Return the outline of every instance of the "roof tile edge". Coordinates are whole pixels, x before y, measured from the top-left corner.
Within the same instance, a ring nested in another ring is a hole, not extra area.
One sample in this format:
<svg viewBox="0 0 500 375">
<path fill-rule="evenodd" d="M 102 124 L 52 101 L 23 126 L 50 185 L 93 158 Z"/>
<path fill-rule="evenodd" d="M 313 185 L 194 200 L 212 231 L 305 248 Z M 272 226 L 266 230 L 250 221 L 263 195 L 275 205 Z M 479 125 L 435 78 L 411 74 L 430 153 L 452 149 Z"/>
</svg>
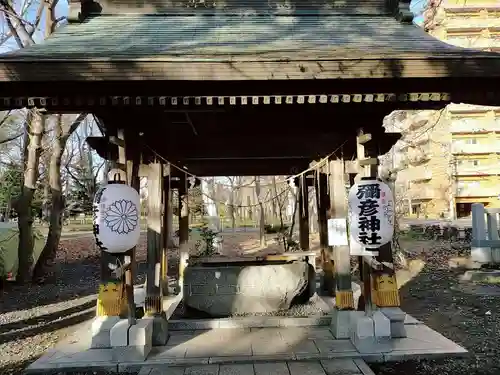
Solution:
<svg viewBox="0 0 500 375">
<path fill-rule="evenodd" d="M 69 6 L 68 22 L 73 23 L 82 23 L 88 16 L 93 15 L 101 14 L 103 9 L 97 0 L 68 0 Z M 402 23 L 412 23 L 414 16 L 410 9 L 411 0 L 397 0 L 394 1 L 397 5 L 393 7 L 395 18 Z"/>
</svg>

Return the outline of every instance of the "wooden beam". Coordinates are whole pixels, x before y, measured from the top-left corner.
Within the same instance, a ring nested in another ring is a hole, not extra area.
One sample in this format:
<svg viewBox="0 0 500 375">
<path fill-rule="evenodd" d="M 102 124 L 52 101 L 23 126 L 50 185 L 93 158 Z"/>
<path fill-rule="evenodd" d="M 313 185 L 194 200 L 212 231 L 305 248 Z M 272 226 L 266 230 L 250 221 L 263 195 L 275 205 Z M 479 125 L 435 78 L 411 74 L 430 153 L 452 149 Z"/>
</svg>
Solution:
<svg viewBox="0 0 500 375">
<path fill-rule="evenodd" d="M 349 159 L 355 155 L 355 145 L 353 141 L 345 143 L 345 134 L 339 133 L 322 133 L 304 134 L 300 136 L 287 136 L 284 143 L 282 135 L 269 135 L 264 137 L 245 135 L 244 140 L 245 144 L 252 144 L 259 145 L 259 147 L 241 147 L 242 135 L 234 130 L 222 135 L 215 133 L 210 133 L 203 137 L 191 136 L 185 136 L 179 140 L 179 136 L 166 140 L 154 133 L 146 136 L 144 141 L 157 152 L 168 159 L 190 160 L 210 158 L 230 158 L 285 157 L 296 158 L 300 157 L 316 159 L 325 157 L 335 149 L 342 145 L 344 157 Z"/>
<path fill-rule="evenodd" d="M 187 170 L 191 173 L 199 177 L 208 176 L 263 176 L 294 175 L 308 168 L 310 160 L 306 159 L 302 159 L 298 160 L 294 159 L 264 160 L 254 160 L 235 159 L 231 160 L 216 160 L 191 162 L 186 164 Z"/>
<path fill-rule="evenodd" d="M 374 157 L 376 158 L 367 158 L 359 160 L 358 161 L 359 166 L 363 167 L 365 166 L 369 166 L 373 165 L 378 166 L 379 163 L 378 158 Z"/>
<path fill-rule="evenodd" d="M 372 134 L 359 134 L 357 138 L 357 142 L 360 144 L 365 144 L 372 140 Z"/>
<path fill-rule="evenodd" d="M 149 164 L 140 164 L 139 169 L 139 177 L 148 177 L 150 172 L 149 172 L 151 165 Z M 163 164 L 162 167 L 163 172 L 162 175 L 163 177 L 171 175 L 170 174 L 170 169 L 176 169 L 172 167 L 171 168 L 169 164 Z"/>
</svg>

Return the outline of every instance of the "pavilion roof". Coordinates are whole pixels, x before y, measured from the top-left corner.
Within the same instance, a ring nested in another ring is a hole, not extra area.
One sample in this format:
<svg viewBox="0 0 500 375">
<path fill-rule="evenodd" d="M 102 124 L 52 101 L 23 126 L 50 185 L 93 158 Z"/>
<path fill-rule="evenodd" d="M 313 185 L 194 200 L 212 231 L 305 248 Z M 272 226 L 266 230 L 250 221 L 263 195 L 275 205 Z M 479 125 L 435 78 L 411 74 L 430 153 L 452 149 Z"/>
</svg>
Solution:
<svg viewBox="0 0 500 375">
<path fill-rule="evenodd" d="M 387 0 L 370 0 L 344 3 L 321 0 L 287 0 L 295 9 L 275 7 L 274 11 L 267 11 L 264 6 L 273 0 L 224 0 L 225 9 L 199 10 L 173 6 L 188 0 L 173 1 L 157 0 L 146 1 L 105 0 L 100 6 L 80 11 L 77 23 L 73 18 L 43 43 L 5 54 L 0 55 L 0 81 L 179 80 L 248 80 L 332 78 L 449 77 L 500 77 L 500 53 L 484 52 L 451 46 L 434 38 L 415 25 L 397 19 L 398 10 L 386 5 Z M 250 2 L 253 7 L 242 7 Z"/>
</svg>

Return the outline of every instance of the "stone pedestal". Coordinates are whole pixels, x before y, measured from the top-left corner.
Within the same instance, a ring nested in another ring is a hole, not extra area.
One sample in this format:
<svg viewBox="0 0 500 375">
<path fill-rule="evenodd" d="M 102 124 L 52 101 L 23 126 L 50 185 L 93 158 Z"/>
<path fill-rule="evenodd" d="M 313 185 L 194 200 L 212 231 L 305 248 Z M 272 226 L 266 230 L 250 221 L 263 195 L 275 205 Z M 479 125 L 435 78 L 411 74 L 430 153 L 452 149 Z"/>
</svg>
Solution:
<svg viewBox="0 0 500 375">
<path fill-rule="evenodd" d="M 141 320 L 149 321 L 152 326 L 152 346 L 162 346 L 166 345 L 169 337 L 168 328 L 168 322 L 164 316 L 155 316 L 153 317 L 145 317 Z"/>
<path fill-rule="evenodd" d="M 153 342 L 153 319 L 143 319 L 137 320 L 137 324 L 129 326 L 127 320 L 120 320 L 113 328 L 111 332 L 112 354 L 113 360 L 118 362 L 127 361 L 144 361 L 151 350 Z"/>
<path fill-rule="evenodd" d="M 390 321 L 381 311 L 375 311 L 371 316 L 367 316 L 364 312 L 354 312 L 351 316 L 350 333 L 350 337 L 353 344 L 359 352 L 368 354 L 373 353 L 378 353 L 389 352 L 391 349 L 390 343 L 391 335 L 391 330 Z"/>
<path fill-rule="evenodd" d="M 392 338 L 407 338 L 406 330 L 404 324 L 406 317 L 406 313 L 397 307 L 386 307 L 379 310 L 389 319 L 390 323 L 390 330 Z"/>
<path fill-rule="evenodd" d="M 335 309 L 332 311 L 331 330 L 335 338 L 340 339 L 348 339 L 350 336 L 351 326 L 351 322 L 353 318 L 352 315 L 358 313 L 355 311 L 340 311 Z"/>
<path fill-rule="evenodd" d="M 111 348 L 111 337 L 110 339 L 111 330 L 120 319 L 119 317 L 115 316 L 109 316 L 107 317 L 98 317 L 94 318 L 91 328 L 92 335 L 91 346 L 92 349 L 103 348 Z"/>
</svg>

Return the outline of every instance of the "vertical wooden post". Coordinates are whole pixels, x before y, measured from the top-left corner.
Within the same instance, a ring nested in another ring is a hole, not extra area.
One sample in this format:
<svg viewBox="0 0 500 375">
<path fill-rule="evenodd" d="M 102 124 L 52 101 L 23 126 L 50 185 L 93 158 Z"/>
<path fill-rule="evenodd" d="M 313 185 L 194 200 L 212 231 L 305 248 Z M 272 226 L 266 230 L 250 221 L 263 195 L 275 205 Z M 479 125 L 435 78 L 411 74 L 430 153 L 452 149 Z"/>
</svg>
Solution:
<svg viewBox="0 0 500 375">
<path fill-rule="evenodd" d="M 145 308 L 145 316 L 153 318 L 153 333 L 152 344 L 155 346 L 166 344 L 168 337 L 168 331 L 167 322 L 164 316 L 162 305 L 162 269 L 163 237 L 165 230 L 163 227 L 162 208 L 162 199 L 164 195 L 163 184 L 163 165 L 156 160 L 149 165 L 148 178 L 148 210 L 147 223 L 148 227 L 147 232 L 147 274 Z M 163 209 L 164 212 L 168 212 L 168 206 Z"/>
<path fill-rule="evenodd" d="M 354 310 L 354 301 L 351 281 L 350 258 L 350 250 L 348 245 L 346 246 L 337 246 L 333 247 L 333 256 L 335 268 L 336 288 L 336 306 L 337 310 Z M 345 174 L 344 161 L 339 159 L 330 161 L 330 207 L 329 218 L 341 219 L 345 221 L 347 226 L 347 193 L 345 183 Z"/>
<path fill-rule="evenodd" d="M 393 262 L 392 245 L 393 244 L 389 243 L 382 246 L 377 249 L 379 254 L 375 259 L 384 265 L 383 270 L 372 271 L 371 267 L 362 261 L 363 269 L 363 278 L 365 298 L 365 311 L 370 312 L 373 304 L 381 308 L 390 307 L 400 307 L 399 291 L 397 285 Z M 371 135 L 361 133 L 357 138 L 358 156 L 358 161 L 366 160 L 366 152 L 364 144 L 371 140 Z M 363 173 L 365 177 L 378 178 L 378 168 L 377 155 L 368 155 L 374 161 L 365 165 Z"/>
<path fill-rule="evenodd" d="M 372 300 L 374 296 L 372 292 L 373 287 L 372 284 L 372 270 L 370 266 L 366 264 L 363 257 L 359 255 L 358 260 L 360 278 L 362 283 L 362 293 L 358 302 L 358 311 L 364 311 L 369 315 L 371 315 L 372 309 Z M 360 133 L 356 138 L 356 147 L 358 164 L 366 159 L 364 143 L 368 138 L 372 139 L 370 135 Z M 368 165 L 360 167 L 362 171 L 356 176 L 356 180 L 359 180 L 363 177 L 370 177 L 373 172 L 374 172 L 376 176 L 376 171 L 371 170 L 371 166 Z"/>
<path fill-rule="evenodd" d="M 101 279 L 98 291 L 98 297 L 96 306 L 96 316 L 101 317 L 118 316 L 123 315 L 128 309 L 128 314 L 129 324 L 135 324 L 135 307 L 133 295 L 133 267 L 135 248 L 134 248 L 122 254 L 111 254 L 105 251 L 101 251 Z M 113 141 L 118 147 L 118 160 L 112 160 L 109 158 L 114 170 L 119 172 L 121 180 L 130 183 L 132 180 L 127 177 L 127 159 L 125 145 L 125 137 L 123 129 L 119 129 L 114 137 L 112 137 Z M 125 264 L 130 262 L 130 265 L 125 272 L 125 278 L 113 272 L 109 265 L 121 264 Z"/>
<path fill-rule="evenodd" d="M 135 256 L 136 250 L 135 246 L 125 254 L 125 263 L 129 263 L 130 265 L 125 272 L 125 283 L 129 325 L 132 325 L 136 323 L 136 306 L 134 300 L 134 277 L 136 270 L 136 260 Z M 134 149 L 131 153 L 129 148 L 123 148 L 122 152 L 120 146 L 119 153 L 119 162 L 126 165 L 127 173 L 127 184 L 133 188 L 138 192 L 140 192 L 140 180 L 139 176 L 140 156 L 140 149 Z M 119 132 L 119 138 L 122 133 Z"/>
<path fill-rule="evenodd" d="M 299 210 L 299 228 L 300 246 L 301 250 L 305 251 L 309 250 L 309 207 L 308 190 L 306 178 L 305 174 L 302 174 L 299 178 L 298 200 Z"/>
<path fill-rule="evenodd" d="M 316 172 L 315 185 L 316 200 L 318 216 L 319 235 L 321 254 L 321 266 L 323 273 L 321 283 L 322 291 L 327 293 L 327 295 L 334 295 L 335 291 L 334 270 L 333 264 L 328 246 L 328 230 L 327 213 L 329 204 L 327 176 L 321 169 Z"/>
<path fill-rule="evenodd" d="M 163 247 L 162 236 L 162 227 L 161 204 L 163 192 L 162 164 L 157 161 L 149 165 L 148 182 L 148 191 L 147 242 L 147 276 L 145 308 L 145 314 L 151 316 L 161 313 L 161 286 L 160 282 L 161 264 L 161 251 Z"/>
<path fill-rule="evenodd" d="M 188 197 L 188 188 L 187 186 L 188 182 L 185 174 L 182 174 L 179 183 L 179 205 L 178 209 L 179 221 L 179 249 L 180 253 L 179 270 L 179 285 L 182 289 L 183 285 L 184 275 L 184 271 L 187 265 L 189 257 L 189 250 L 188 246 L 189 236 L 189 220 Z"/>
<path fill-rule="evenodd" d="M 163 221 L 162 224 L 163 228 L 162 235 L 161 267 L 161 275 L 162 295 L 164 296 L 168 295 L 168 260 L 169 238 L 168 228 L 172 228 L 172 218 L 170 206 L 172 201 L 171 184 L 171 169 L 168 167 L 168 173 L 163 173 L 161 178 L 163 179 L 162 204 L 162 217 Z"/>
</svg>

